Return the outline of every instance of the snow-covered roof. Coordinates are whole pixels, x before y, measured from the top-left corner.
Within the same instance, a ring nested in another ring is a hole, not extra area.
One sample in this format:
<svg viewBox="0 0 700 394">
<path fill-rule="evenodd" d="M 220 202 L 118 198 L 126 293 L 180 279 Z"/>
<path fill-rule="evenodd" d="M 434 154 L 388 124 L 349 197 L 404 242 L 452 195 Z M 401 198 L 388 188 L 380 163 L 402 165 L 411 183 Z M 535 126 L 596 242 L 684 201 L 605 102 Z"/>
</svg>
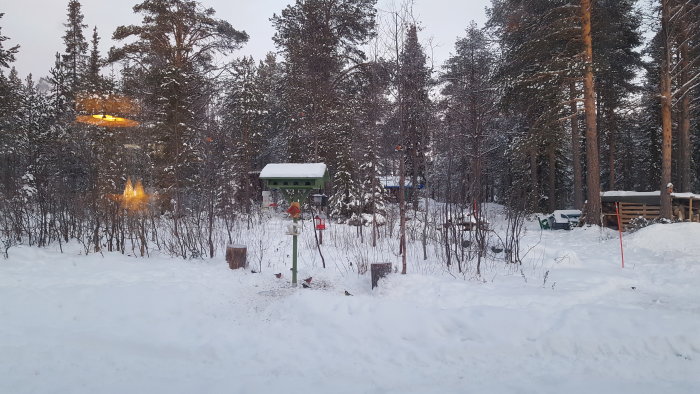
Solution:
<svg viewBox="0 0 700 394">
<path fill-rule="evenodd" d="M 383 175 L 378 177 L 381 184 L 384 188 L 400 188 L 400 177 L 392 175 Z M 405 177 L 404 186 L 407 188 L 413 188 L 411 177 Z M 424 185 L 419 182 L 418 189 L 422 188 Z"/>
<path fill-rule="evenodd" d="M 660 191 L 643 192 L 631 191 L 607 191 L 605 192 L 601 192 L 601 197 L 615 198 L 620 197 L 660 197 Z M 700 194 L 688 193 L 671 193 L 672 198 L 687 199 L 700 199 Z"/>
<path fill-rule="evenodd" d="M 660 196 L 660 192 L 658 191 L 647 192 L 625 191 L 606 191 L 601 193 L 602 198 L 603 197 L 647 197 Z"/>
<path fill-rule="evenodd" d="M 688 199 L 695 199 L 700 200 L 700 194 L 686 193 L 673 193 L 671 194 L 673 198 Z"/>
<path fill-rule="evenodd" d="M 579 210 L 555 210 L 553 213 L 554 220 L 558 223 L 568 223 L 572 218 L 575 222 L 581 216 L 582 212 Z"/>
<path fill-rule="evenodd" d="M 269 178 L 322 178 L 326 175 L 327 167 L 325 163 L 271 163 L 266 165 L 260 173 L 260 178 L 264 179 Z"/>
</svg>

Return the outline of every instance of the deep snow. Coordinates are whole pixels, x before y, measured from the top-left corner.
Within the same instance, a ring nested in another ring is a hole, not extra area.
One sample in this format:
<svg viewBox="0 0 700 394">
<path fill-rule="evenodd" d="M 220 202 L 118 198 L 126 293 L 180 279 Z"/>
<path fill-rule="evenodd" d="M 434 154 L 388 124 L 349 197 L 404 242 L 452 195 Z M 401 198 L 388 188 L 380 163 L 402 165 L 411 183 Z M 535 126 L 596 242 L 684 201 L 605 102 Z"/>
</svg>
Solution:
<svg viewBox="0 0 700 394">
<path fill-rule="evenodd" d="M 583 227 L 570 231 L 539 231 L 531 222 L 526 238 L 530 251 L 521 270 L 492 262 L 481 280 L 427 267 L 418 257 L 409 261 L 409 275 L 392 275 L 372 292 L 369 275 L 358 276 L 339 261 L 342 252 L 326 245 L 327 270 L 310 257 L 314 248 L 303 242 L 299 277 L 313 276 L 312 289 L 291 288 L 284 246 L 271 247 L 258 273 L 229 270 L 223 259 L 186 261 L 159 256 L 144 259 L 113 254 L 81 256 L 78 246 L 61 255 L 55 250 L 18 247 L 10 250 L 10 260 L 0 260 L 0 393 L 472 393 L 699 393 L 700 383 L 700 224 L 655 225 L 624 237 L 627 268 L 621 270 L 616 232 Z M 282 280 L 272 275 L 282 271 Z"/>
</svg>

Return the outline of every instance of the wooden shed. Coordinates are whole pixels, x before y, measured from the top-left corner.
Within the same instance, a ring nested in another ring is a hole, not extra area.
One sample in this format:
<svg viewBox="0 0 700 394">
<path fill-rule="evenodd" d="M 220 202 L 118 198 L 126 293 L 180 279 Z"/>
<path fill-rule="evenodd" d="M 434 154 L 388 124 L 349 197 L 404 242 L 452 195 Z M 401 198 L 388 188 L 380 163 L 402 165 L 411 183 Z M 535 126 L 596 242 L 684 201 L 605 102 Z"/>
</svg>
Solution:
<svg viewBox="0 0 700 394">
<path fill-rule="evenodd" d="M 608 191 L 601 193 L 603 221 L 603 225 L 607 227 L 618 228 L 617 217 L 616 204 L 619 204 L 620 216 L 623 228 L 627 228 L 632 220 L 641 217 L 649 220 L 660 219 L 660 191 L 646 192 L 624 191 Z M 685 221 L 700 222 L 700 195 L 691 193 L 671 193 L 673 219 L 679 221 Z"/>
</svg>

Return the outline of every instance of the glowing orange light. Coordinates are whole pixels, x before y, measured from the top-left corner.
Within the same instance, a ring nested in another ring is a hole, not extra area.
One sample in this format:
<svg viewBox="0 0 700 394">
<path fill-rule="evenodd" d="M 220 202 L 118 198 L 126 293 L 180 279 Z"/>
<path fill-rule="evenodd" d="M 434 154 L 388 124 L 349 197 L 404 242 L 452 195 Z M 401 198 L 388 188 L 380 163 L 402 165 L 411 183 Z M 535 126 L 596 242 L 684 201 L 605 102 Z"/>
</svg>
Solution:
<svg viewBox="0 0 700 394">
<path fill-rule="evenodd" d="M 105 114 L 104 115 L 98 114 L 92 115 L 80 115 L 75 118 L 77 122 L 85 123 L 105 127 L 134 127 L 140 125 L 137 121 Z"/>
<path fill-rule="evenodd" d="M 122 206 L 129 211 L 139 211 L 145 209 L 150 198 L 149 194 L 146 194 L 143 186 L 140 180 L 133 184 L 130 178 L 128 178 L 122 195 L 116 197 L 121 200 Z"/>
<path fill-rule="evenodd" d="M 75 118 L 77 122 L 85 123 L 103 127 L 134 127 L 140 124 L 133 120 L 113 115 L 117 114 L 131 116 L 141 111 L 136 101 L 125 96 L 111 95 L 79 94 L 76 98 L 76 111 L 81 114 Z"/>
</svg>

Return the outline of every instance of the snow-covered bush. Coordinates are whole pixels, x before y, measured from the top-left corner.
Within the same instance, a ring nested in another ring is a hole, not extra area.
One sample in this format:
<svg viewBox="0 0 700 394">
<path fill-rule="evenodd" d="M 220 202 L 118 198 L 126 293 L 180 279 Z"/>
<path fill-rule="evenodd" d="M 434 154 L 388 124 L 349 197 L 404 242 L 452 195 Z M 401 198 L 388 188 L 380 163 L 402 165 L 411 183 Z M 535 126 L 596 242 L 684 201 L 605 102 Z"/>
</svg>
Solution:
<svg viewBox="0 0 700 394">
<path fill-rule="evenodd" d="M 644 217 L 640 216 L 631 220 L 629 225 L 626 228 L 629 233 L 632 233 L 654 224 L 668 224 L 673 222 L 666 219 L 657 218 L 659 219 L 648 219 Z"/>
</svg>

